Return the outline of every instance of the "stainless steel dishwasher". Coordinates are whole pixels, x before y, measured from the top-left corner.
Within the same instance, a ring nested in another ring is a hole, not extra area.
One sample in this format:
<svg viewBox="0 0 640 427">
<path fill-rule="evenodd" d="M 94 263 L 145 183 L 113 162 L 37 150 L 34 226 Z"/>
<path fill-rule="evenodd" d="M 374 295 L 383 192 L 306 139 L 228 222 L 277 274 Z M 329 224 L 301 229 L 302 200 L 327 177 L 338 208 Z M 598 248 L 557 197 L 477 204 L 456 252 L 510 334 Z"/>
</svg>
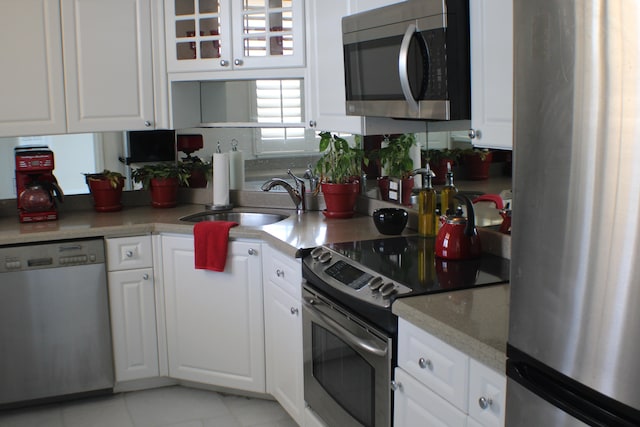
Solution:
<svg viewBox="0 0 640 427">
<path fill-rule="evenodd" d="M 21 406 L 26 404 L 112 391 L 114 383 L 104 248 L 103 239 L 90 239 L 38 244 L 14 245 L 0 248 L 0 408 Z"/>
</svg>

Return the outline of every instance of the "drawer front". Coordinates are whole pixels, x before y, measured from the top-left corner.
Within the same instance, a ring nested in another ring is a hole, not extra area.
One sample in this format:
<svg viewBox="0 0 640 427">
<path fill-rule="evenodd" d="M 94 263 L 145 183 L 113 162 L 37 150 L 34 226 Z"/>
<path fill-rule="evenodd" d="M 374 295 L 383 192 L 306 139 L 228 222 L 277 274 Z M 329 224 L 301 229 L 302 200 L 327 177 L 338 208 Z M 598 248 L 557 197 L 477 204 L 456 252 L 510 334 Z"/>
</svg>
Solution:
<svg viewBox="0 0 640 427">
<path fill-rule="evenodd" d="M 137 236 L 107 239 L 106 241 L 107 253 L 107 267 L 109 271 L 113 271 L 152 267 L 153 263 L 151 237 L 149 234 L 142 236 Z"/>
<path fill-rule="evenodd" d="M 469 357 L 463 353 L 403 319 L 399 319 L 398 340 L 398 365 L 436 393 L 454 405 L 463 412 L 467 413 Z"/>
<path fill-rule="evenodd" d="M 506 377 L 506 376 L 489 368 L 475 360 L 471 359 L 470 364 L 469 395 L 469 416 L 484 426 L 491 427 L 504 426 L 505 422 Z"/>
<path fill-rule="evenodd" d="M 300 259 L 291 258 L 265 244 L 263 265 L 265 282 L 271 281 L 290 295 L 298 300 L 300 299 L 301 295 L 302 268 Z"/>
<path fill-rule="evenodd" d="M 443 399 L 400 368 L 395 368 L 395 383 L 397 387 L 394 393 L 394 425 L 398 427 L 421 426 L 432 426 L 465 427 L 467 415 Z"/>
</svg>

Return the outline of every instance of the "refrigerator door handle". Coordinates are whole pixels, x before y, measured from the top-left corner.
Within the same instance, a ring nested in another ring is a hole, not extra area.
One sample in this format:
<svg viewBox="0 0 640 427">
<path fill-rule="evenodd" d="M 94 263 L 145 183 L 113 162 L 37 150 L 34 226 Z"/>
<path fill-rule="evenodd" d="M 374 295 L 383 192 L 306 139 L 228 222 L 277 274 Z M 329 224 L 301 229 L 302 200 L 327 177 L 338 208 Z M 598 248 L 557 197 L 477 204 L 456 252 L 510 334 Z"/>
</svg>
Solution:
<svg viewBox="0 0 640 427">
<path fill-rule="evenodd" d="M 514 361 L 510 358 L 507 362 L 507 376 L 520 384 L 524 387 L 570 415 L 592 426 L 600 426 L 637 427 L 640 423 L 640 412 L 584 386 L 558 373 L 545 372 L 532 364 L 525 361 Z"/>
</svg>

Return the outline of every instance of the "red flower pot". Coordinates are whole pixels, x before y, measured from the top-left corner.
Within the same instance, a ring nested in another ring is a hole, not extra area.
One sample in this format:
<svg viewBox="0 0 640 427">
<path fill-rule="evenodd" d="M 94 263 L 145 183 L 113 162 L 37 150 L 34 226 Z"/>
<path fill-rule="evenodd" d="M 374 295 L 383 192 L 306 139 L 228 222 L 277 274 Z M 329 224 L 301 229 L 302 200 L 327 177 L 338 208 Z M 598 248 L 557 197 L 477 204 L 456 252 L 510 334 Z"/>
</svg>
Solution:
<svg viewBox="0 0 640 427">
<path fill-rule="evenodd" d="M 483 161 L 480 155 L 476 154 L 465 154 L 463 158 L 463 163 L 467 172 L 467 178 L 470 180 L 485 180 L 489 178 L 489 170 L 492 160 L 492 152 L 487 152 Z"/>
<path fill-rule="evenodd" d="M 206 174 L 202 171 L 192 171 L 190 177 L 189 175 L 188 182 L 189 188 L 206 188 L 207 184 L 207 179 Z"/>
<path fill-rule="evenodd" d="M 402 190 L 401 195 L 402 199 L 401 201 L 403 205 L 409 206 L 412 204 L 411 201 L 412 190 L 414 185 L 414 177 L 409 177 L 411 178 L 402 179 Z"/>
<path fill-rule="evenodd" d="M 179 181 L 177 178 L 152 178 L 150 182 L 151 202 L 152 206 L 156 208 L 166 208 L 175 207 L 177 204 L 177 196 Z"/>
<path fill-rule="evenodd" d="M 432 184 L 442 185 L 441 184 L 446 184 L 447 163 L 450 163 L 453 168 L 454 160 L 446 158 L 442 158 L 437 162 L 430 163 L 430 168 L 436 176 L 432 178 Z"/>
<path fill-rule="evenodd" d="M 121 201 L 124 182 L 124 178 L 120 178 L 118 185 L 114 188 L 109 180 L 103 179 L 88 179 L 87 182 L 94 201 L 94 209 L 98 212 L 110 212 L 122 210 L 122 205 Z"/>
<path fill-rule="evenodd" d="M 378 185 L 380 193 L 380 198 L 384 201 L 388 201 L 389 199 L 389 178 L 386 176 L 382 177 L 378 177 L 377 180 Z"/>
<path fill-rule="evenodd" d="M 344 184 L 322 183 L 321 185 L 322 193 L 323 193 L 326 206 L 326 211 L 323 213 L 329 218 L 349 218 L 353 216 L 355 204 L 359 193 L 360 185 L 358 181 Z"/>
</svg>

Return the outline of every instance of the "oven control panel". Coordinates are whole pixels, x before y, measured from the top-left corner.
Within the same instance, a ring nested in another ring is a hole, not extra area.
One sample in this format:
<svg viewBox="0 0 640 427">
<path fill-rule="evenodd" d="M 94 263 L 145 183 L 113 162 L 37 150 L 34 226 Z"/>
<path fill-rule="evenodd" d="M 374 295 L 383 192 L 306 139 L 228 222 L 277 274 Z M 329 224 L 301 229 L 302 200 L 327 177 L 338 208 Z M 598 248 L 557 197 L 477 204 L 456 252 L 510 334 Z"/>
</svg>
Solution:
<svg viewBox="0 0 640 427">
<path fill-rule="evenodd" d="M 393 296 L 406 294 L 411 292 L 410 288 L 379 274 L 340 254 L 325 247 L 316 247 L 304 261 L 309 269 L 326 285 L 364 301 L 378 306 L 389 307 Z"/>
</svg>

